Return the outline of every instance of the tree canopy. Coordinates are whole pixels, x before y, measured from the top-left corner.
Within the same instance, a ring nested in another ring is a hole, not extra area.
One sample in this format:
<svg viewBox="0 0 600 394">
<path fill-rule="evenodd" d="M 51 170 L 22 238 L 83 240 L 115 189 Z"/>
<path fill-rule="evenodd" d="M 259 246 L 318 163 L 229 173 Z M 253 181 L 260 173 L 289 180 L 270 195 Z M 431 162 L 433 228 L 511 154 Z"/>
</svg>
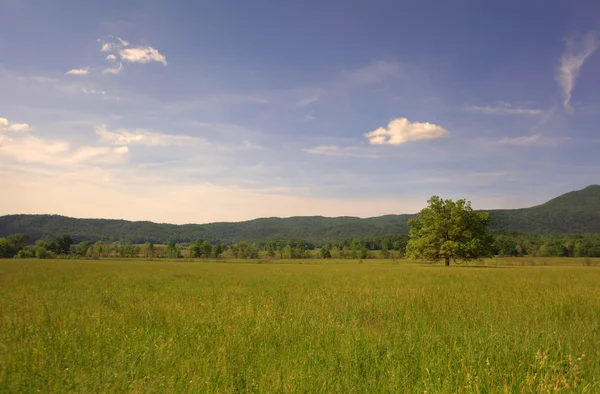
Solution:
<svg viewBox="0 0 600 394">
<path fill-rule="evenodd" d="M 417 218 L 409 220 L 410 232 L 410 239 L 407 246 L 407 257 L 426 259 L 433 261 L 444 260 L 446 266 L 450 265 L 450 260 L 461 260 L 466 261 L 487 256 L 491 253 L 491 247 L 493 239 L 486 229 L 489 223 L 489 214 L 485 212 L 474 212 L 471 203 L 463 199 L 456 201 L 440 199 L 437 195 L 428 200 L 428 206 L 419 212 Z"/>
</svg>

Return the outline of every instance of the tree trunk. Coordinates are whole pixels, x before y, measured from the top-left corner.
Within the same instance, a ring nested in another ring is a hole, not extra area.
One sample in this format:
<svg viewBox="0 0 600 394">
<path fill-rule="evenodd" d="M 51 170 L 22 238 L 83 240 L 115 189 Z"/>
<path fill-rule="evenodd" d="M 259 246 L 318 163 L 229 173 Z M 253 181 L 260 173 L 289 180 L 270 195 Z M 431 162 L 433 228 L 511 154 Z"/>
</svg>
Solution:
<svg viewBox="0 0 600 394">
<path fill-rule="evenodd" d="M 451 257 L 447 256 L 445 258 L 445 266 L 450 266 L 450 258 Z"/>
</svg>

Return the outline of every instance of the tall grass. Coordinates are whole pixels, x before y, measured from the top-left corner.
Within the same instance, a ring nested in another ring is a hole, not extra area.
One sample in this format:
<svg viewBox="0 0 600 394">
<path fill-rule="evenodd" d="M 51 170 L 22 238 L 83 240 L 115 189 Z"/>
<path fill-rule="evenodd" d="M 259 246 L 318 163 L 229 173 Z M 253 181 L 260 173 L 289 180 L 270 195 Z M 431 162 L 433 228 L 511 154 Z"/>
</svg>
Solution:
<svg viewBox="0 0 600 394">
<path fill-rule="evenodd" d="M 600 268 L 551 266 L 497 268 L 420 266 L 399 264 L 209 264 L 154 261 L 6 261 L 0 261 L 0 392 L 112 392 L 116 391 L 155 392 L 541 392 L 557 390 L 600 392 Z"/>
</svg>

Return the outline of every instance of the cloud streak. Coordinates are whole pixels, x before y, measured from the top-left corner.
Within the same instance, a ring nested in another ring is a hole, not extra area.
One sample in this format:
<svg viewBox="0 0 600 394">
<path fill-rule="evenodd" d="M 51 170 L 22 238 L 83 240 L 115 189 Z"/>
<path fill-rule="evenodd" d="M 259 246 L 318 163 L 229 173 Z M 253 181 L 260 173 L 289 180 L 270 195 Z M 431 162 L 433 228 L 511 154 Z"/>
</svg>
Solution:
<svg viewBox="0 0 600 394">
<path fill-rule="evenodd" d="M 112 131 L 108 129 L 105 124 L 96 128 L 96 132 L 102 141 L 118 146 L 137 145 L 152 147 L 166 147 L 171 146 L 188 147 L 208 145 L 207 141 L 203 138 L 184 135 L 174 135 L 161 133 L 145 130 L 137 130 L 119 129 Z"/>
<path fill-rule="evenodd" d="M 594 53 L 598 46 L 597 40 L 593 34 L 589 33 L 579 43 L 572 39 L 566 40 L 566 50 L 561 57 L 557 71 L 556 80 L 561 88 L 564 100 L 563 105 L 567 111 L 572 112 L 573 109 L 570 103 L 574 87 L 581 68 L 587 59 Z"/>
<path fill-rule="evenodd" d="M 103 146 L 85 146 L 72 150 L 71 145 L 68 141 L 60 140 L 48 140 L 29 135 L 21 138 L 9 138 L 5 137 L 0 140 L 0 157 L 7 158 L 20 163 L 37 163 L 54 166 L 96 162 L 113 162 L 120 159 L 121 155 L 127 151 L 114 150 L 109 147 Z"/>
<path fill-rule="evenodd" d="M 312 95 L 298 101 L 296 104 L 297 107 L 303 108 L 308 106 L 318 101 L 321 97 L 323 93 L 321 92 Z"/>
<path fill-rule="evenodd" d="M 84 76 L 89 74 L 89 69 L 87 68 L 82 68 L 78 69 L 72 69 L 67 72 L 66 75 Z"/>
<path fill-rule="evenodd" d="M 122 62 L 119 62 L 119 65 L 116 67 L 110 67 L 103 70 L 103 73 L 106 74 L 118 75 L 122 73 L 124 69 Z"/>
<path fill-rule="evenodd" d="M 364 134 L 364 137 L 368 139 L 371 145 L 398 145 L 412 141 L 422 141 L 442 138 L 448 136 L 449 132 L 445 129 L 437 125 L 431 123 L 411 122 L 405 118 L 398 118 L 391 121 L 386 128 L 381 127 L 371 132 Z"/>
<path fill-rule="evenodd" d="M 507 137 L 500 140 L 496 141 L 497 144 L 515 146 L 521 147 L 542 146 L 555 146 L 559 144 L 568 140 L 568 138 L 548 138 L 544 137 L 541 133 L 525 136 L 511 137 Z"/>
<path fill-rule="evenodd" d="M 519 115 L 536 116 L 541 114 L 544 112 L 540 109 L 517 108 L 505 103 L 503 103 L 493 106 L 471 106 L 466 108 L 467 110 L 484 114 L 493 115 Z"/>
</svg>

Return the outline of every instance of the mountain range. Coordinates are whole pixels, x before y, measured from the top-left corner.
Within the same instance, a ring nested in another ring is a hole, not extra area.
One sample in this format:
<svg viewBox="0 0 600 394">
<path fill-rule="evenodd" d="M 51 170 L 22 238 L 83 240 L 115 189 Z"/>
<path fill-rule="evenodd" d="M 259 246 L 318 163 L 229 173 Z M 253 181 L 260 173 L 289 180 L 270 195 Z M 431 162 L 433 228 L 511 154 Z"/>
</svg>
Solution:
<svg viewBox="0 0 600 394">
<path fill-rule="evenodd" d="M 310 216 L 283 218 L 263 218 L 240 222 L 178 225 L 156 223 L 145 221 L 133 221 L 106 219 L 84 219 L 53 215 L 20 214 L 0 216 L 0 237 L 19 232 L 28 234 L 33 241 L 46 235 L 55 236 L 62 234 L 71 234 L 75 241 L 119 240 L 140 243 L 147 241 L 162 243 L 171 240 L 175 242 L 191 242 L 199 237 L 212 242 L 235 242 L 241 240 L 256 242 L 274 238 L 297 238 L 316 241 L 325 241 L 359 237 L 374 237 L 408 232 L 407 220 L 416 214 L 388 215 L 370 218 Z M 581 190 L 569 192 L 540 205 L 528 208 L 516 209 L 490 210 L 490 229 L 528 233 L 549 234 L 600 233 L 600 185 L 592 185 Z"/>
</svg>

